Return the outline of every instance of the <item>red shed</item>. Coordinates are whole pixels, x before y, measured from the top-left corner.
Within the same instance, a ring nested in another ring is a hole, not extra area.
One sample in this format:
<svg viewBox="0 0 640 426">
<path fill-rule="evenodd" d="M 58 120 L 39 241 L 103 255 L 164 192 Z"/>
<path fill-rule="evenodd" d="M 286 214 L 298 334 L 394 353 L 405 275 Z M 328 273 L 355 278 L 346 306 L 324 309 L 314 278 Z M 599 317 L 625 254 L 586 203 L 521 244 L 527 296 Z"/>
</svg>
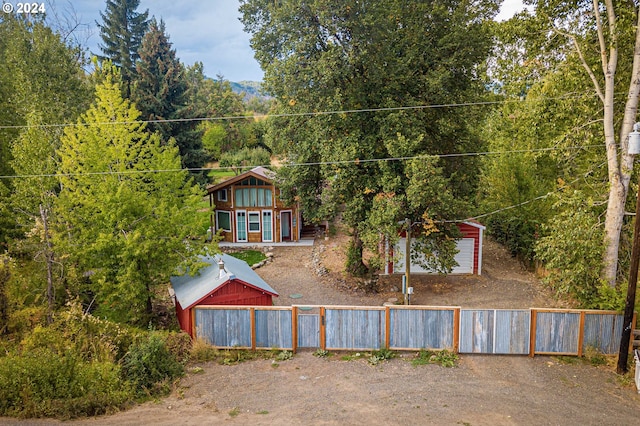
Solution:
<svg viewBox="0 0 640 426">
<path fill-rule="evenodd" d="M 214 256 L 204 257 L 200 260 L 211 265 L 203 268 L 194 276 L 188 274 L 171 277 L 170 281 L 175 295 L 175 302 L 177 316 L 181 329 L 193 337 L 193 308 L 202 305 L 214 305 L 269 306 L 273 304 L 272 297 L 278 297 L 278 293 L 263 280 L 246 262 L 226 254 L 220 254 Z"/>
<path fill-rule="evenodd" d="M 469 221 L 467 222 L 458 223 L 458 227 L 463 237 L 457 241 L 457 246 L 458 252 L 455 257 L 458 266 L 454 267 L 451 274 L 470 274 L 481 275 L 482 269 L 482 253 L 483 231 L 487 228 L 476 222 Z M 405 238 L 401 238 L 396 247 L 389 250 L 389 259 L 386 265 L 385 271 L 387 274 L 400 273 L 404 273 L 405 269 L 404 265 L 406 241 Z M 424 269 L 419 264 L 411 263 L 411 273 L 432 273 L 432 271 Z"/>
</svg>

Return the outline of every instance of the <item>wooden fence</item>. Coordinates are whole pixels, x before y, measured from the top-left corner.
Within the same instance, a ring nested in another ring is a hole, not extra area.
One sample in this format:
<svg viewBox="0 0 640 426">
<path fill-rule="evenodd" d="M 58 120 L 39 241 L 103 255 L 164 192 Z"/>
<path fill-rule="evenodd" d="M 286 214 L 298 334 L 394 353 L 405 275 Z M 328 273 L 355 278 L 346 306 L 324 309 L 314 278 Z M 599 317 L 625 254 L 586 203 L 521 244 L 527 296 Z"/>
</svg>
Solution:
<svg viewBox="0 0 640 426">
<path fill-rule="evenodd" d="M 240 307 L 219 306 L 199 306 L 194 309 L 193 321 L 197 339 L 202 339 L 219 348 L 279 349 L 295 351 L 300 348 L 335 350 L 374 350 L 385 348 L 393 350 L 446 349 L 459 353 L 539 355 L 572 355 L 581 356 L 588 347 L 593 347 L 605 354 L 618 353 L 621 336 L 623 315 L 612 311 L 550 309 L 463 309 L 459 307 L 399 306 L 367 307 L 343 306 Z"/>
</svg>

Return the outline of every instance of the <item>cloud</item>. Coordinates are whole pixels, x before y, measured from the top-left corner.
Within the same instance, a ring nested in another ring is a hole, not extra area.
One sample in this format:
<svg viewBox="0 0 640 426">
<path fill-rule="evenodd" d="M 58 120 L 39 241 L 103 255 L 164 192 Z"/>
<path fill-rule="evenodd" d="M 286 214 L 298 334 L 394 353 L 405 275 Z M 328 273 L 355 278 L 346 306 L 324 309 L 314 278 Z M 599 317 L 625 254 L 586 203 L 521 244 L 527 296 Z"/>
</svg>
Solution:
<svg viewBox="0 0 640 426">
<path fill-rule="evenodd" d="M 180 60 L 188 66 L 198 61 L 203 63 L 206 74 L 212 77 L 220 73 L 230 81 L 252 80 L 259 81 L 263 79 L 263 73 L 254 57 L 254 53 L 250 46 L 250 36 L 243 31 L 243 26 L 239 19 L 239 1 L 229 0 L 141 0 L 137 12 L 149 11 L 149 15 L 164 20 L 166 32 Z M 51 7 L 57 11 L 59 15 L 73 15 L 75 20 L 83 24 L 77 31 L 77 39 L 93 53 L 100 53 L 99 46 L 101 38 L 95 21 L 101 22 L 100 12 L 106 10 L 106 2 L 93 0 L 59 0 L 49 2 Z"/>
</svg>

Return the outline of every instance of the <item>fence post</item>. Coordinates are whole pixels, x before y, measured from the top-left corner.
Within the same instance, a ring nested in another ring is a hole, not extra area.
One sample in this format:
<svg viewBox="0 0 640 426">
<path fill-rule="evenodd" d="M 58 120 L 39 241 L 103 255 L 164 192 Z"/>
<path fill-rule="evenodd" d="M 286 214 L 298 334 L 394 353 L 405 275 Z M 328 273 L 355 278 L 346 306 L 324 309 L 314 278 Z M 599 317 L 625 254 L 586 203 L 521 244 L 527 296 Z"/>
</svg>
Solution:
<svg viewBox="0 0 640 426">
<path fill-rule="evenodd" d="M 385 348 L 388 349 L 390 348 L 390 308 L 389 306 L 385 306 Z"/>
<path fill-rule="evenodd" d="M 454 314 L 453 335 L 453 352 L 458 354 L 459 350 L 460 328 L 460 324 L 461 308 L 457 306 L 454 310 Z"/>
<path fill-rule="evenodd" d="M 250 309 L 249 307 L 250 315 L 250 320 L 251 342 L 251 349 L 254 350 L 256 349 L 256 329 L 255 312 L 255 308 L 251 307 Z"/>
<path fill-rule="evenodd" d="M 320 307 L 319 309 L 320 331 L 320 349 L 322 350 L 326 350 L 326 338 L 325 311 L 325 307 Z"/>
<path fill-rule="evenodd" d="M 530 357 L 534 357 L 535 353 L 536 333 L 537 311 L 537 310 L 532 308 L 530 311 L 531 315 L 530 316 L 530 348 L 529 355 Z"/>
<path fill-rule="evenodd" d="M 585 318 L 586 312 L 583 310 L 581 310 L 580 313 L 578 336 L 578 351 L 577 355 L 578 357 L 582 357 L 583 353 L 584 335 L 585 331 Z"/>
<path fill-rule="evenodd" d="M 292 306 L 291 309 L 291 313 L 292 317 L 291 321 L 292 325 L 292 352 L 295 353 L 297 352 L 297 334 L 298 326 L 297 322 L 298 316 L 298 310 L 297 306 Z"/>
</svg>

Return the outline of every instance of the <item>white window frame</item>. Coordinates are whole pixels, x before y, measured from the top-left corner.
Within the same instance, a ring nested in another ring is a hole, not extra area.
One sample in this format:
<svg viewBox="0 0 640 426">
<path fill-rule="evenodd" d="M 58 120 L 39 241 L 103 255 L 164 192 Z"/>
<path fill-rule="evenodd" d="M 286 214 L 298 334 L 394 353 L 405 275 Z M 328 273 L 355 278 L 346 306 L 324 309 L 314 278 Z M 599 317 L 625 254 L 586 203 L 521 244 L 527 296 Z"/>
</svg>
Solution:
<svg viewBox="0 0 640 426">
<path fill-rule="evenodd" d="M 217 199 L 218 201 L 227 202 L 228 200 L 227 193 L 227 189 L 220 189 L 219 191 L 218 189 Z M 224 197 L 223 195 L 224 193 Z"/>
<path fill-rule="evenodd" d="M 216 210 L 216 230 L 221 229 L 222 229 L 226 232 L 232 232 L 233 228 L 233 216 L 231 212 L 229 211 L 220 210 Z M 217 215 L 222 214 L 220 213 L 227 214 L 229 217 L 229 229 L 222 228 L 220 224 L 219 216 Z"/>
<path fill-rule="evenodd" d="M 261 215 L 259 211 L 249 211 L 247 215 L 247 228 L 248 232 L 253 233 L 260 233 L 262 228 L 261 223 Z M 255 224 L 257 223 L 258 225 L 258 229 L 256 230 L 252 230 L 251 228 L 251 224 Z M 253 215 L 254 219 L 257 215 L 257 221 L 252 221 L 251 218 Z"/>
</svg>

